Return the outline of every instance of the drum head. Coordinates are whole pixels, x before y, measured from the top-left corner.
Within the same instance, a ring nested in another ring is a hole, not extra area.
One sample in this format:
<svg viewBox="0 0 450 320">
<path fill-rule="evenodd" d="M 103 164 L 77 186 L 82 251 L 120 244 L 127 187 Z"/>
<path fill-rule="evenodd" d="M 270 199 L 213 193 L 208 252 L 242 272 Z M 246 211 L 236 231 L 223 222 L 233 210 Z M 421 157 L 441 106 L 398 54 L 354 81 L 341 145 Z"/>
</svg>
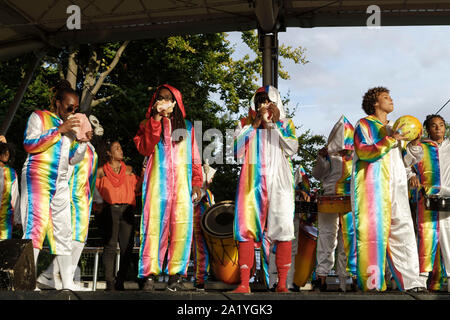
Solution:
<svg viewBox="0 0 450 320">
<path fill-rule="evenodd" d="M 302 231 L 307 235 L 308 235 L 313 238 L 316 239 L 318 235 L 318 231 L 317 228 L 311 225 L 308 225 L 301 223 L 300 222 L 299 226 Z"/>
<path fill-rule="evenodd" d="M 234 214 L 235 206 L 233 201 L 222 201 L 207 209 L 203 215 L 201 219 L 201 224 L 202 230 L 206 233 L 218 238 L 228 238 L 233 236 L 233 230 Z"/>
</svg>

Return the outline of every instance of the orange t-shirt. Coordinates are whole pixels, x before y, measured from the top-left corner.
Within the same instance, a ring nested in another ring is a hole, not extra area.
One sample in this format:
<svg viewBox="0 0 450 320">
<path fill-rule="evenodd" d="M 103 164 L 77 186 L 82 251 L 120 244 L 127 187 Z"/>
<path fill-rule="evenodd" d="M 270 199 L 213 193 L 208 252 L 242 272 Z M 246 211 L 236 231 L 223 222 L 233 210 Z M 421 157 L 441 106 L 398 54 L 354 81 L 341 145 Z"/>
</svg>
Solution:
<svg viewBox="0 0 450 320">
<path fill-rule="evenodd" d="M 133 174 L 126 174 L 124 181 L 119 187 L 114 187 L 111 181 L 106 174 L 102 178 L 97 178 L 96 183 L 96 187 L 102 197 L 104 201 L 110 204 L 129 204 L 135 206 L 136 204 L 136 188 L 138 181 L 136 175 L 132 173 Z M 126 170 L 126 166 L 121 168 L 121 170 Z"/>
</svg>

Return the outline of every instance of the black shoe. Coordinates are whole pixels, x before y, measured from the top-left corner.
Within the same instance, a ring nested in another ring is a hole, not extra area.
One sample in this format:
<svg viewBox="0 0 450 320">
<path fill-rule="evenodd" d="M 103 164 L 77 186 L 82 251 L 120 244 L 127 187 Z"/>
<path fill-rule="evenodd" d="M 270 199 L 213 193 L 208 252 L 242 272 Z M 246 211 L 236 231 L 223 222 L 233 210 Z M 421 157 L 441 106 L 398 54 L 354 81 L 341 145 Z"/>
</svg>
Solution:
<svg viewBox="0 0 450 320">
<path fill-rule="evenodd" d="M 312 281 L 312 283 L 314 290 L 319 289 L 320 292 L 326 292 L 327 290 L 327 286 L 326 279 L 323 284 L 320 278 L 316 279 L 317 280 Z"/>
<path fill-rule="evenodd" d="M 115 287 L 115 290 L 120 291 L 125 291 L 124 285 L 124 281 L 122 280 L 116 279 L 114 287 Z"/>
<path fill-rule="evenodd" d="M 322 284 L 322 282 L 319 283 L 319 288 L 320 292 L 326 292 L 327 290 L 327 284 L 325 280 Z"/>
<path fill-rule="evenodd" d="M 153 275 L 152 275 L 147 278 L 146 278 L 142 287 L 142 289 L 143 291 L 147 291 L 151 292 L 155 291 L 155 279 Z"/>
<path fill-rule="evenodd" d="M 169 275 L 168 285 L 166 289 L 173 292 L 180 291 L 189 291 L 190 289 L 185 286 L 182 280 L 182 279 L 181 275 L 171 275 L 170 277 Z"/>
<path fill-rule="evenodd" d="M 276 292 L 276 288 L 278 283 L 274 283 L 274 286 L 273 284 L 272 288 L 269 289 L 270 292 Z"/>
<path fill-rule="evenodd" d="M 353 278 L 351 286 L 351 290 L 349 291 L 354 292 L 361 292 L 361 291 L 357 283 L 357 281 L 358 280 L 354 279 Z"/>
<path fill-rule="evenodd" d="M 195 283 L 194 286 L 194 288 L 198 291 L 205 291 L 205 283 Z"/>
<path fill-rule="evenodd" d="M 290 291 L 295 292 L 300 292 L 300 287 L 295 284 L 293 284 L 293 288 L 289 289 Z"/>
<path fill-rule="evenodd" d="M 114 281 L 108 281 L 107 279 L 106 284 L 105 292 L 106 291 L 116 291 L 115 286 L 115 285 Z"/>
</svg>

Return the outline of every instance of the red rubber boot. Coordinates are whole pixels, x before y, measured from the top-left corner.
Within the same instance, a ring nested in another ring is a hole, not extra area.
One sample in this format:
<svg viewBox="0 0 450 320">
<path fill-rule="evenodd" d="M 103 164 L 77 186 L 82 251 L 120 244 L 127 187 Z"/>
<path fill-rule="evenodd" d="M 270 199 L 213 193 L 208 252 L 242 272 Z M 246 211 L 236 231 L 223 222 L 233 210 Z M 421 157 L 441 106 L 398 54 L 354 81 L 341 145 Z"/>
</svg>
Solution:
<svg viewBox="0 0 450 320">
<path fill-rule="evenodd" d="M 278 274 L 278 283 L 276 288 L 276 292 L 288 293 L 289 291 L 286 286 L 287 277 L 289 269 L 291 264 L 291 260 L 292 242 L 290 241 L 280 241 L 277 243 L 276 254 L 276 263 Z"/>
<path fill-rule="evenodd" d="M 246 242 L 239 242 L 238 255 L 238 262 L 240 270 L 240 285 L 234 290 L 229 293 L 250 293 L 251 291 L 249 286 L 250 274 L 251 269 L 253 265 L 254 257 L 254 241 L 248 241 Z"/>
</svg>

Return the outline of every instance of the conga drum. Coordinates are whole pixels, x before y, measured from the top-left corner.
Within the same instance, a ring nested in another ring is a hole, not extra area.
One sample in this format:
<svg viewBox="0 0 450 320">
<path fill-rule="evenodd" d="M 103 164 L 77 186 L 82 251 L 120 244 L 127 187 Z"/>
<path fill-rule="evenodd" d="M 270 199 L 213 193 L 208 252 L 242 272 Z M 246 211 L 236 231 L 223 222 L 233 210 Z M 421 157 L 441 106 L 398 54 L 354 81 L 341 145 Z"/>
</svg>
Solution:
<svg viewBox="0 0 450 320">
<path fill-rule="evenodd" d="M 344 214 L 352 211 L 351 204 L 350 195 L 324 195 L 318 197 L 317 208 L 319 213 L 337 213 Z"/>
<path fill-rule="evenodd" d="M 233 201 L 222 201 L 207 209 L 203 215 L 201 221 L 201 226 L 206 243 L 209 251 L 210 267 L 212 272 L 217 279 L 228 284 L 236 284 L 240 282 L 240 278 L 238 262 L 238 241 L 235 241 L 233 235 L 233 227 L 235 206 Z"/>
<path fill-rule="evenodd" d="M 298 249 L 295 259 L 294 284 L 301 288 L 304 286 L 310 277 L 314 269 L 316 261 L 316 257 L 317 237 L 318 233 L 317 229 L 313 226 L 301 223 L 299 224 L 298 243 Z"/>
</svg>

